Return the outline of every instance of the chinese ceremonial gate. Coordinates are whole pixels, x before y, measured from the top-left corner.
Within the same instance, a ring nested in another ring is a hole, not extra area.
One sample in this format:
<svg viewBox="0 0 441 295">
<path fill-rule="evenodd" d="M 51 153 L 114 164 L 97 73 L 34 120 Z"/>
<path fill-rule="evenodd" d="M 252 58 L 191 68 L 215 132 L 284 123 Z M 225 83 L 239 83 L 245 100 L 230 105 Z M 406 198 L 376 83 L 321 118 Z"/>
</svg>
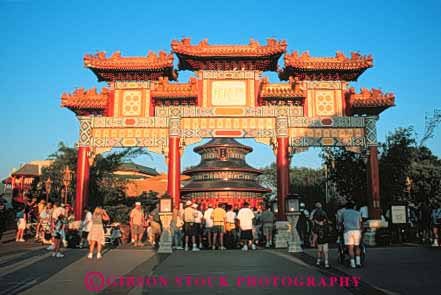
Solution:
<svg viewBox="0 0 441 295">
<path fill-rule="evenodd" d="M 107 151 L 114 147 L 145 147 L 154 152 L 163 153 L 168 161 L 168 192 L 175 200 L 174 204 L 179 207 L 180 189 L 180 159 L 182 147 L 197 142 L 204 138 L 223 137 L 252 138 L 272 146 L 276 154 L 279 218 L 283 220 L 285 199 L 288 191 L 290 157 L 295 151 L 311 147 L 344 147 L 368 155 L 368 197 L 371 216 L 378 219 L 380 210 L 379 178 L 377 155 L 376 122 L 380 113 L 387 108 L 394 105 L 394 96 L 375 89 L 369 90 L 363 88 L 358 95 L 348 82 L 355 81 L 368 68 L 374 66 L 372 57 L 352 53 L 349 58 L 339 52 L 333 57 L 310 57 L 309 52 L 286 54 L 287 42 L 268 39 L 265 46 L 252 39 L 248 45 L 211 45 L 205 40 L 196 45 L 192 45 L 189 38 L 178 41 L 172 41 L 172 54 L 161 52 L 157 54 L 150 52 L 146 57 L 122 57 L 118 51 L 109 57 L 103 52 L 84 56 L 84 65 L 95 73 L 99 81 L 105 81 L 108 87 L 100 91 L 77 89 L 72 94 L 62 94 L 62 106 L 70 109 L 77 115 L 80 125 L 75 213 L 78 220 L 88 197 L 89 165 L 97 154 Z M 179 61 L 178 70 L 192 70 L 195 75 L 186 83 L 169 82 L 177 79 L 178 73 L 173 64 L 174 53 Z M 277 71 L 282 83 L 271 83 L 261 74 L 266 71 Z M 278 60 L 284 54 L 284 67 L 279 69 Z"/>
</svg>

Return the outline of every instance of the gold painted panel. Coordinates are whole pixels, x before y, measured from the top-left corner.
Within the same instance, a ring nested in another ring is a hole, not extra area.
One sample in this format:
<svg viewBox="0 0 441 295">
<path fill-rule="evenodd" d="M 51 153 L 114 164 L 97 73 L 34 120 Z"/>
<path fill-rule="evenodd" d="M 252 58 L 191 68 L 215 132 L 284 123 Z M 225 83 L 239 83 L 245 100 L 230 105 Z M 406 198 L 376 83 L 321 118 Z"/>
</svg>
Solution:
<svg viewBox="0 0 441 295">
<path fill-rule="evenodd" d="M 246 96 L 247 94 L 246 87 L 247 83 L 244 81 L 213 81 L 211 87 L 211 104 L 214 106 L 245 106 L 247 102 Z"/>
</svg>

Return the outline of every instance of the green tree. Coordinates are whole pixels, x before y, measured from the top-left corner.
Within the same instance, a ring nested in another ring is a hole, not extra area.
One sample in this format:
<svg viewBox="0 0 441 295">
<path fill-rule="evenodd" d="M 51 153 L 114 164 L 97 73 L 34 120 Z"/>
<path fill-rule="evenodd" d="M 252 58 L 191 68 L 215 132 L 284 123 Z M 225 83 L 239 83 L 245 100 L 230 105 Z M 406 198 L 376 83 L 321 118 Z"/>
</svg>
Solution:
<svg viewBox="0 0 441 295">
<path fill-rule="evenodd" d="M 421 146 L 416 149 L 415 156 L 411 164 L 410 169 L 409 178 L 411 182 L 409 187 L 408 194 L 418 202 L 426 201 L 433 198 L 441 199 L 441 161 L 439 158 L 432 154 L 431 150 L 424 146 Z"/>
<path fill-rule="evenodd" d="M 268 166 L 261 169 L 263 173 L 260 175 L 258 179 L 261 184 L 266 187 L 272 190 L 272 193 L 276 194 L 277 192 L 277 182 L 276 173 L 277 169 L 276 167 L 276 163 L 273 162 Z"/>
<path fill-rule="evenodd" d="M 326 181 L 325 174 L 323 169 L 315 169 L 303 167 L 295 167 L 290 169 L 290 192 L 299 194 L 302 198 L 302 200 L 308 208 L 313 208 L 315 202 L 320 202 L 325 205 L 326 199 L 326 193 L 325 189 Z"/>
<path fill-rule="evenodd" d="M 416 158 L 417 151 L 415 135 L 413 127 L 409 127 L 407 128 L 399 128 L 387 136 L 385 143 L 380 144 L 380 158 L 379 162 L 381 194 L 382 204 L 383 208 L 387 208 L 392 203 L 396 201 L 404 201 L 408 199 L 408 195 L 406 192 L 406 181 L 409 176 L 410 178 L 411 165 Z"/>
<path fill-rule="evenodd" d="M 113 173 L 121 164 L 147 152 L 140 148 L 131 148 L 114 151 L 105 155 L 97 155 L 90 169 L 89 194 L 88 205 L 92 207 L 99 205 L 110 206 L 115 206 L 126 202 L 125 190 L 126 180 L 115 175 Z M 70 167 L 71 171 L 76 172 L 77 162 L 77 149 L 67 146 L 61 142 L 58 147 L 57 151 L 49 156 L 48 158 L 53 161 L 50 166 L 42 169 L 42 176 L 41 178 L 43 182 L 50 178 L 52 182 L 50 200 L 59 200 L 63 186 L 63 172 L 66 166 Z M 75 196 L 76 176 L 74 172 L 69 190 L 72 196 Z"/>
<path fill-rule="evenodd" d="M 52 183 L 49 198 L 51 200 L 59 200 L 64 185 L 63 182 L 63 172 L 66 166 L 70 166 L 69 167 L 72 172 L 76 171 L 77 163 L 77 153 L 76 149 L 66 146 L 63 142 L 59 142 L 57 151 L 49 156 L 48 159 L 53 161 L 49 167 L 44 167 L 42 170 L 41 182 L 46 182 L 50 178 Z M 70 195 L 75 195 L 76 176 L 74 172 L 72 179 L 69 189 Z"/>
<path fill-rule="evenodd" d="M 312 207 L 314 203 L 318 201 L 323 202 L 325 198 L 325 178 L 323 169 L 301 168 L 293 167 L 295 168 L 290 168 L 290 184 L 289 191 L 292 193 L 296 193 L 302 195 L 302 201 L 306 203 L 307 205 Z M 271 195 L 267 195 L 266 198 L 277 195 L 277 172 L 276 163 L 273 163 L 262 169 L 263 173 L 259 178 L 260 183 L 264 186 L 271 189 L 272 191 Z"/>
<path fill-rule="evenodd" d="M 349 198 L 362 203 L 366 202 L 367 181 L 365 161 L 362 154 L 349 151 L 344 148 L 336 148 L 326 149 L 321 155 L 328 170 L 328 178 L 331 183 L 334 183 L 338 194 L 347 199 Z"/>
</svg>

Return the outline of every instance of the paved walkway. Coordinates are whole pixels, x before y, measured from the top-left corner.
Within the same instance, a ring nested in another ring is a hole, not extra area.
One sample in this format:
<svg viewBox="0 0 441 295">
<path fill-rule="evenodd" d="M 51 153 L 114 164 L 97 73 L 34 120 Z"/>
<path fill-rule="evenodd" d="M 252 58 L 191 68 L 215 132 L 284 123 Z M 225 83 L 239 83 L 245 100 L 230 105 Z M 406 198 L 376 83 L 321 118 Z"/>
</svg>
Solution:
<svg viewBox="0 0 441 295">
<path fill-rule="evenodd" d="M 61 259 L 53 258 L 41 245 L 30 243 L 13 243 L 0 246 L 0 294 L 55 294 L 59 295 L 82 294 L 154 294 L 209 294 L 254 294 L 366 294 L 370 295 L 417 294 L 440 294 L 441 249 L 415 247 L 369 248 L 366 268 L 351 270 L 336 263 L 335 252 L 331 250 L 331 270 L 314 267 L 314 251 L 308 250 L 303 254 L 290 255 L 284 250 L 263 250 L 243 252 L 239 250 L 190 252 L 178 251 L 170 255 L 158 255 L 154 250 L 129 248 L 106 250 L 102 261 L 86 259 L 87 249 L 66 249 L 65 258 Z M 349 287 L 340 287 L 340 278 L 349 277 Z M 137 286 L 134 280 L 139 277 L 143 277 L 144 286 Z M 362 281 L 355 289 L 353 277 L 361 277 Z M 124 286 L 119 286 L 117 278 L 121 276 L 125 277 Z M 86 273 L 95 273 L 88 277 L 85 284 Z M 334 287 L 328 287 L 333 279 Z"/>
<path fill-rule="evenodd" d="M 171 284 L 166 288 L 144 289 L 144 294 L 205 294 L 209 293 L 216 294 L 251 294 L 255 295 L 264 294 L 350 294 L 347 290 L 338 286 L 332 287 L 313 287 L 299 286 L 307 283 L 308 276 L 311 284 L 318 285 L 322 277 L 327 284 L 330 280 L 315 268 L 304 263 L 298 259 L 287 254 L 286 251 L 266 250 L 243 252 L 239 250 L 231 250 L 229 251 L 204 251 L 195 253 L 177 252 L 170 256 L 154 271 L 153 275 L 166 277 Z M 202 283 L 202 277 L 208 282 L 208 277 L 212 277 L 213 287 L 206 286 L 200 287 L 194 285 Z M 191 277 L 190 284 L 188 287 L 186 277 Z M 298 279 L 296 288 L 294 281 L 296 276 Z"/>
<path fill-rule="evenodd" d="M 333 268 L 338 272 L 343 272 L 349 275 L 361 276 L 363 281 L 371 286 L 388 294 L 441 294 L 441 247 L 436 248 L 430 247 L 423 247 L 419 245 L 414 246 L 377 248 L 368 248 L 365 268 L 358 269 L 350 269 L 342 265 L 339 265 L 337 261 L 337 249 L 330 249 L 330 262 Z M 315 256 L 315 250 L 309 249 L 305 252 L 311 256 Z M 303 261 L 309 261 L 306 257 Z"/>
</svg>

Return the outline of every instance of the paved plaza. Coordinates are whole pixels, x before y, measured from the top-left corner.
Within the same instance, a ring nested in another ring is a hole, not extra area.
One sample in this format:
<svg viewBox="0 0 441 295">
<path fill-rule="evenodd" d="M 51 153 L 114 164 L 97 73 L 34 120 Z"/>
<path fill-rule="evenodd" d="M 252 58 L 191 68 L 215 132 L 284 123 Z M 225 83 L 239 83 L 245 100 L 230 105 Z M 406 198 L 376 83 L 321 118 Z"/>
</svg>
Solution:
<svg viewBox="0 0 441 295">
<path fill-rule="evenodd" d="M 410 245 L 369 249 L 367 262 L 365 268 L 352 270 L 337 264 L 335 250 L 331 249 L 331 269 L 317 268 L 314 264 L 314 250 L 308 250 L 304 253 L 291 255 L 285 250 L 262 250 L 243 252 L 239 250 L 190 252 L 176 251 L 172 254 L 157 254 L 155 250 L 146 247 L 139 249 L 128 248 L 118 249 L 107 249 L 101 261 L 86 259 L 87 249 L 66 249 L 64 259 L 53 258 L 44 247 L 30 242 L 19 244 L 10 241 L 0 247 L 0 294 L 124 294 L 222 294 L 419 294 L 440 294 L 441 286 L 440 277 L 441 255 L 440 249 Z M 136 280 L 142 277 L 143 287 Z M 355 282 L 361 277 L 361 282 Z"/>
</svg>

